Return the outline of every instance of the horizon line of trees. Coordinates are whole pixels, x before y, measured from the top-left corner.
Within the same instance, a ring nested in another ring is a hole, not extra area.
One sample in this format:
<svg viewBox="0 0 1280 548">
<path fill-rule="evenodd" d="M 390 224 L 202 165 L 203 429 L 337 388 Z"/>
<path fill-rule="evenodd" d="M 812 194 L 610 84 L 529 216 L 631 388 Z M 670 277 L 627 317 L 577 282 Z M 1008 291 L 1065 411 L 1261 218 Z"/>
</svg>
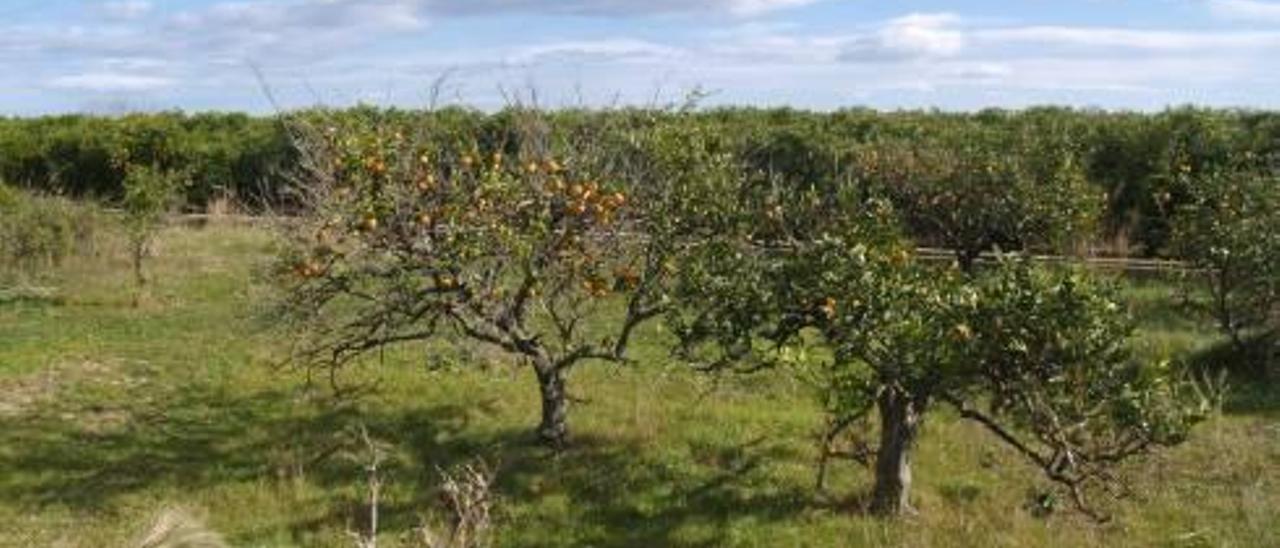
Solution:
<svg viewBox="0 0 1280 548">
<path fill-rule="evenodd" d="M 1029 173 L 1068 161 L 1075 171 L 1068 179 L 1036 181 L 1036 190 L 1092 194 L 1103 203 L 1089 243 L 1105 243 L 1115 252 L 1144 257 L 1170 256 L 1171 214 L 1190 196 L 1162 194 L 1185 171 L 1208 172 L 1239 164 L 1241 157 L 1272 165 L 1280 154 L 1280 112 L 1179 107 L 1156 113 L 1114 112 L 1042 106 L 1018 111 L 991 109 L 967 113 L 928 111 L 883 112 L 857 108 L 824 113 L 782 108 L 721 107 L 682 113 L 684 122 L 722 131 L 726 150 L 773 183 L 798 188 L 814 182 L 866 176 L 868 167 L 890 168 L 917 163 L 939 145 L 972 142 L 970 161 L 1011 159 L 992 169 Z M 199 210 L 216 200 L 229 198 L 250 209 L 289 207 L 289 177 L 300 160 L 289 133 L 296 121 L 375 118 L 406 125 L 466 127 L 491 144 L 514 131 L 512 109 L 492 113 L 456 107 L 431 111 L 361 106 L 338 110 L 310 109 L 265 117 L 238 113 L 197 113 L 169 112 L 118 116 L 64 115 L 33 118 L 0 118 L 0 182 L 46 193 L 118 202 L 124 195 L 127 167 L 116 160 L 126 151 L 132 162 L 189 174 L 181 201 L 187 210 Z M 998 177 L 988 181 L 992 186 L 967 196 L 942 196 L 955 183 L 941 176 L 922 188 L 899 187 L 894 202 L 909 218 L 911 236 L 921 243 L 955 246 L 934 221 L 917 214 L 928 200 L 988 200 L 1003 181 Z M 631 119 L 677 116 L 670 111 L 628 108 L 612 110 L 567 109 L 547 111 L 546 122 L 561 129 L 617 126 Z M 1011 243 L 1009 233 L 993 235 L 994 244 Z"/>
</svg>

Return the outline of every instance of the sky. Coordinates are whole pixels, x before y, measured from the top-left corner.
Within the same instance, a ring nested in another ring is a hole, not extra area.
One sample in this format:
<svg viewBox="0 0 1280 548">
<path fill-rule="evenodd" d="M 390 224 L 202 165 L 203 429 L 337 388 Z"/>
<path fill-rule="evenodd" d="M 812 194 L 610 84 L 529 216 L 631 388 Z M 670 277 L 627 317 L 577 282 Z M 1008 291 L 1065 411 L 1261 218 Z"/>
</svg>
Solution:
<svg viewBox="0 0 1280 548">
<path fill-rule="evenodd" d="M 115 113 L 159 109 L 271 111 L 318 105 L 340 106 L 361 103 L 410 107 L 456 103 L 490 109 L 515 101 L 551 106 L 663 105 L 678 102 L 696 89 L 707 94 L 703 103 L 831 109 L 846 107 L 971 109 L 1052 104 L 1115 109 L 1153 110 L 1181 104 L 1280 109 L 1280 0 L 539 0 L 0 0 L 0 115 L 29 115 L 69 112 Z"/>
</svg>

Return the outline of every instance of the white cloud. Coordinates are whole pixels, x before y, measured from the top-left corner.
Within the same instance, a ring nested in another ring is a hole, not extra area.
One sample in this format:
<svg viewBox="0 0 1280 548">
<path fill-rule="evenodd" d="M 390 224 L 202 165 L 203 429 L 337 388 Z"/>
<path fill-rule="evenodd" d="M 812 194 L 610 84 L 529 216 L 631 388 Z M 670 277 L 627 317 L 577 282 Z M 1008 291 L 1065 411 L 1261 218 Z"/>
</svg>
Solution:
<svg viewBox="0 0 1280 548">
<path fill-rule="evenodd" d="M 1097 49 L 1110 49 L 1119 48 L 1160 52 L 1191 52 L 1209 49 L 1253 49 L 1280 45 L 1280 32 L 1210 31 L 1170 31 L 1096 27 L 1038 26 L 982 29 L 970 34 L 974 39 L 997 45 L 1032 44 Z"/>
<path fill-rule="evenodd" d="M 420 0 L 293 0 L 284 2 L 258 3 L 239 1 L 218 3 L 204 10 L 183 12 L 174 17 L 173 24 L 182 29 L 199 32 L 286 33 L 293 31 L 327 32 L 372 28 L 394 30 L 411 30 L 425 24 Z"/>
<path fill-rule="evenodd" d="M 961 18 L 952 14 L 912 14 L 888 21 L 883 27 L 871 34 L 853 38 L 845 46 L 840 55 L 841 60 L 853 62 L 883 62 L 950 57 L 958 54 L 966 47 L 965 33 L 958 26 Z"/>
<path fill-rule="evenodd" d="M 774 11 L 790 8 L 794 8 L 814 3 L 818 0 L 729 0 L 729 9 L 732 13 L 743 16 L 752 16 Z"/>
<path fill-rule="evenodd" d="M 170 63 L 164 60 L 152 57 L 114 57 L 101 60 L 102 66 L 113 71 L 153 71 L 167 67 Z"/>
<path fill-rule="evenodd" d="M 49 87 L 65 89 L 99 92 L 134 92 L 149 91 L 173 86 L 177 83 L 171 79 L 163 77 L 111 72 L 88 72 L 84 73 L 62 76 L 51 79 L 48 83 Z"/>
<path fill-rule="evenodd" d="M 152 2 L 148 0 L 117 0 L 105 2 L 102 6 L 103 11 L 110 17 L 124 19 L 132 19 L 144 16 L 151 12 L 154 6 Z"/>
<path fill-rule="evenodd" d="M 721 13 L 738 17 L 753 17 L 772 12 L 813 4 L 824 0 L 422 0 L 428 13 L 444 15 L 482 15 L 486 14 L 520 12 L 554 15 L 583 15 L 609 17 L 622 17 L 685 13 Z"/>
<path fill-rule="evenodd" d="M 738 40 L 724 42 L 719 40 L 707 48 L 707 52 L 716 58 L 727 59 L 731 62 L 744 64 L 763 63 L 819 64 L 833 63 L 840 59 L 842 48 L 850 41 L 843 37 L 797 36 L 787 34 L 765 35 L 752 35 L 742 35 Z"/>
<path fill-rule="evenodd" d="M 1209 6 L 1212 13 L 1216 16 L 1226 19 L 1259 22 L 1280 22 L 1280 2 L 1253 0 L 1209 0 Z"/>
<path fill-rule="evenodd" d="M 324 100 L 336 104 L 367 97 L 400 104 L 420 104 L 433 78 L 448 71 L 457 96 L 489 106 L 502 103 L 499 86 L 536 85 L 546 98 L 582 93 L 606 104 L 617 94 L 643 102 L 656 90 L 688 89 L 700 84 L 729 100 L 824 106 L 856 103 L 964 106 L 1046 101 L 1131 103 L 1141 96 L 1143 106 L 1213 97 L 1245 97 L 1252 104 L 1276 104 L 1272 91 L 1280 79 L 1275 53 L 1280 52 L 1280 30 L 1214 22 L 1201 29 L 1185 26 L 1161 28 L 1061 25 L 1050 19 L 1029 24 L 946 13 L 914 13 L 884 20 L 822 23 L 825 33 L 803 18 L 761 16 L 823 0 L 223 0 L 202 7 L 194 3 L 178 14 L 156 8 L 130 19 L 105 20 L 95 7 L 83 19 L 49 24 L 0 24 L 0 63 L 15 68 L 0 77 L 0 87 L 36 103 L 41 95 L 83 98 L 144 97 L 192 108 L 250 108 L 265 102 L 247 62 L 260 68 L 286 108 Z M 509 31 L 528 15 L 639 18 L 635 21 L 582 21 L 570 18 L 554 27 L 528 16 L 528 33 Z M 455 37 L 465 30 L 475 37 L 435 39 L 436 33 Z M 1280 1 L 1235 0 L 1272 7 Z M 1202 2 L 1228 5 L 1234 0 L 1195 0 Z M 488 29 L 486 17 L 500 22 Z"/>
<path fill-rule="evenodd" d="M 872 95 L 893 89 L 917 95 L 922 102 L 930 94 L 952 101 L 957 94 L 996 98 L 1006 105 L 1014 98 L 1042 97 L 1041 101 L 1066 101 L 1076 104 L 1091 96 L 1145 105 L 1206 100 L 1210 97 L 1249 96 L 1240 89 L 1264 90 L 1273 85 L 1271 52 L 1280 46 L 1280 32 L 1220 29 L 1206 30 L 1173 30 L 1057 25 L 1013 25 L 1007 22 L 971 19 L 952 14 L 914 14 L 881 22 L 853 34 L 818 36 L 798 28 L 754 29 L 750 32 L 721 32 L 714 37 L 722 42 L 688 56 L 713 58 L 708 66 L 692 69 L 709 78 L 721 77 L 740 86 L 756 86 L 781 79 L 781 74 L 801 74 L 791 81 L 796 89 L 805 86 L 800 78 L 819 78 L 834 89 L 851 85 L 848 96 Z"/>
<path fill-rule="evenodd" d="M 887 21 L 872 31 L 845 37 L 840 59 L 849 62 L 882 62 L 926 61 L 992 53 L 1016 57 L 1049 52 L 1115 54 L 1119 49 L 1157 54 L 1198 53 L 1210 50 L 1240 53 L 1280 47 L 1280 31 L 1215 30 L 1211 31 L 1152 30 L 1111 27 L 1036 25 L 1026 26 L 982 26 L 953 14 L 942 13 L 924 14 L 917 13 Z"/>
<path fill-rule="evenodd" d="M 1014 74 L 1015 70 L 1010 64 L 995 62 L 975 62 L 971 63 L 965 63 L 947 67 L 945 73 L 949 76 L 962 80 L 975 81 L 999 81 Z"/>
<path fill-rule="evenodd" d="M 680 49 L 640 40 L 626 39 L 612 39 L 593 41 L 574 41 L 540 45 L 519 48 L 514 55 L 509 56 L 507 60 L 514 63 L 531 63 L 555 61 L 587 60 L 606 61 L 638 61 L 649 62 L 674 60 L 682 54 Z"/>
</svg>

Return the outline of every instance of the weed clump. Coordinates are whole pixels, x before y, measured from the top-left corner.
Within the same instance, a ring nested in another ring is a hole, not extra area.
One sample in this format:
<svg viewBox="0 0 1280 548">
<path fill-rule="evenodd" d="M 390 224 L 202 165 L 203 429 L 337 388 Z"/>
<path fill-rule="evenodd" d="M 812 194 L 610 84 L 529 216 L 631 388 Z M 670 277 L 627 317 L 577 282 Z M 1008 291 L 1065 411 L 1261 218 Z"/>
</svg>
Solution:
<svg viewBox="0 0 1280 548">
<path fill-rule="evenodd" d="M 97 207 L 60 197 L 29 193 L 0 183 L 0 283 L 10 284 L 20 281 L 40 279 L 72 257 L 95 255 L 101 244 L 103 214 Z"/>
</svg>

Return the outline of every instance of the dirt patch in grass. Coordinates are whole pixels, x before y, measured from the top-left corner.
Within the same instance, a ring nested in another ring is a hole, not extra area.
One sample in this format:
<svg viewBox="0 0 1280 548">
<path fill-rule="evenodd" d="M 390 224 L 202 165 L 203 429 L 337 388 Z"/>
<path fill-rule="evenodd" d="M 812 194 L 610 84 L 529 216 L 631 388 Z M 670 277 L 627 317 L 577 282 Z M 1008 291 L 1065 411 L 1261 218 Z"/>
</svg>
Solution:
<svg viewBox="0 0 1280 548">
<path fill-rule="evenodd" d="M 129 371 L 119 363 L 83 359 L 65 361 L 29 374 L 0 379 L 0 419 L 18 420 L 38 415 L 53 416 L 63 421 L 76 424 L 86 433 L 102 433 L 123 427 L 128 421 L 129 413 L 97 403 L 101 398 L 82 397 L 86 390 L 115 392 L 130 391 L 147 383 L 147 378 Z"/>
</svg>

